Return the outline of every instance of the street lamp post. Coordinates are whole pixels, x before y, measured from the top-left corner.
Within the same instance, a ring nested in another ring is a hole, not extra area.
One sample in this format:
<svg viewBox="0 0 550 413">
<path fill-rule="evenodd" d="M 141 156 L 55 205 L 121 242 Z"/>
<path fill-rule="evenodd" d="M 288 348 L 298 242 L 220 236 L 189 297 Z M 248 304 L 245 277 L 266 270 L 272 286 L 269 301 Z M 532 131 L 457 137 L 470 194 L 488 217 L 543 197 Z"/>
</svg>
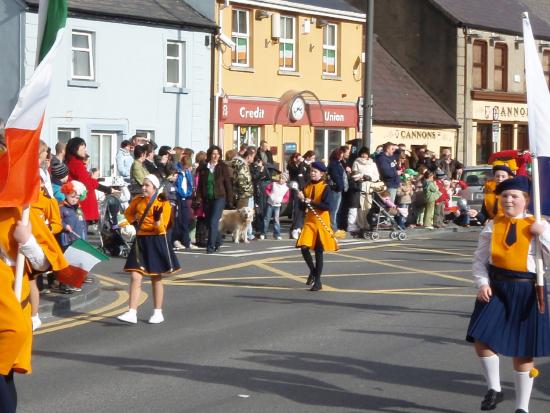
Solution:
<svg viewBox="0 0 550 413">
<path fill-rule="evenodd" d="M 371 149 L 372 119 L 373 98 L 372 93 L 373 50 L 373 38 L 374 34 L 373 30 L 374 22 L 374 0 L 367 0 L 366 21 L 365 46 L 366 68 L 365 72 L 363 98 L 363 145 Z"/>
</svg>

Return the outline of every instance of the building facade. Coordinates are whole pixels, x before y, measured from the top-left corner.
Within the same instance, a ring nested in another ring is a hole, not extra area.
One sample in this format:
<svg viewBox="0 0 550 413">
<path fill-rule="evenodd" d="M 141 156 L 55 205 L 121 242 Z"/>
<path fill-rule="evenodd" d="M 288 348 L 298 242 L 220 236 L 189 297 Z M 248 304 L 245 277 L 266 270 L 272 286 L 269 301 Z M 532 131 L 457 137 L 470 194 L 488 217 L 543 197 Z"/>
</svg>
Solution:
<svg viewBox="0 0 550 413">
<path fill-rule="evenodd" d="M 92 167 L 98 168 L 104 177 L 113 174 L 115 153 L 121 141 L 137 133 L 148 136 L 159 145 L 190 147 L 197 150 L 206 148 L 210 142 L 210 123 L 212 84 L 211 72 L 213 35 L 216 29 L 215 23 L 201 15 L 185 3 L 175 0 L 135 0 L 131 6 L 108 0 L 96 3 L 74 0 L 69 2 L 69 15 L 62 47 L 56 59 L 53 81 L 41 138 L 51 146 L 76 136 L 86 139 Z M 37 27 L 37 1 L 7 0 L 5 8 L 0 11 L 0 20 L 8 23 L 0 25 L 0 49 L 5 52 L 0 64 L 0 117 L 6 118 L 15 104 L 19 89 L 33 74 Z"/>
<path fill-rule="evenodd" d="M 277 163 L 284 164 L 292 152 L 304 152 L 310 149 L 316 150 L 318 159 L 327 159 L 333 149 L 356 137 L 358 132 L 358 103 L 362 88 L 362 65 L 361 61 L 364 14 L 351 6 L 334 9 L 323 6 L 320 1 L 260 1 L 237 0 L 228 2 L 218 2 L 218 22 L 222 36 L 218 36 L 218 49 L 216 73 L 216 95 L 215 140 L 225 151 L 238 148 L 243 143 L 257 146 L 261 140 L 267 140 Z"/>
<path fill-rule="evenodd" d="M 495 151 L 510 149 L 524 150 L 528 148 L 527 108 L 525 90 L 523 42 L 521 12 L 533 10 L 531 20 L 546 76 L 550 84 L 550 11 L 532 0 L 505 0 L 480 2 L 475 0 L 466 0 L 459 2 L 451 0 L 376 0 L 375 29 L 381 42 L 395 58 L 428 92 L 445 110 L 456 118 L 460 126 L 456 156 L 469 165 L 486 163 L 491 153 Z M 500 13 L 492 12 L 499 7 Z"/>
</svg>

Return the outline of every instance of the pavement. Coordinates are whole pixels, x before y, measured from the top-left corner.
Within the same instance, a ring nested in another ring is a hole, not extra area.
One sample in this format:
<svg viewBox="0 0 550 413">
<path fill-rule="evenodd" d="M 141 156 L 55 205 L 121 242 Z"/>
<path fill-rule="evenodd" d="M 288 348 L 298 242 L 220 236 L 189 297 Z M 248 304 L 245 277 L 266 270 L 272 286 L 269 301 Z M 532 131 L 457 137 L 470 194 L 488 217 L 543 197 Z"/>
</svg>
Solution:
<svg viewBox="0 0 550 413">
<path fill-rule="evenodd" d="M 93 306 L 98 299 L 102 289 L 99 280 L 92 272 L 91 277 L 95 281 L 90 284 L 83 284 L 81 291 L 74 292 L 71 294 L 62 294 L 53 292 L 41 295 L 39 308 L 39 312 L 41 319 L 45 320 L 71 314 L 79 310 L 83 310 Z M 408 239 L 415 239 L 426 235 L 433 232 L 439 234 L 461 232 L 475 232 L 481 229 L 478 227 L 463 228 L 450 223 L 447 227 L 438 229 L 434 231 L 425 230 L 421 228 L 407 229 L 406 231 Z M 244 256 L 248 253 L 242 251 L 238 249 L 232 252 L 225 250 L 221 254 L 225 255 L 230 254 L 233 256 Z M 281 225 L 282 229 L 282 234 L 288 234 L 290 225 L 289 221 L 283 218 Z M 99 245 L 99 240 L 97 236 L 91 235 L 90 240 L 92 244 Z M 382 239 L 389 236 L 389 230 L 381 230 L 380 232 Z M 346 238 L 348 242 L 360 242 L 363 240 L 358 240 L 353 238 L 348 234 Z M 273 254 L 277 254 L 277 250 L 273 250 Z M 231 244 L 225 244 L 226 246 Z M 203 252 L 201 248 L 200 252 Z"/>
</svg>

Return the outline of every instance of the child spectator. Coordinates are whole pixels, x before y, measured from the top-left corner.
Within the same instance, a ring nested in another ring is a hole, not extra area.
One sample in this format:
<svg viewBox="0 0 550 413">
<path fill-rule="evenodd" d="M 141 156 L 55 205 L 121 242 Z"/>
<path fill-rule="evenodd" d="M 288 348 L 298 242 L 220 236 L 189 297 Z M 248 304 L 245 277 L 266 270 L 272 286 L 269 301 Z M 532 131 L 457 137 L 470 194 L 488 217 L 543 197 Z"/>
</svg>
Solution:
<svg viewBox="0 0 550 413">
<path fill-rule="evenodd" d="M 424 191 L 425 204 L 423 221 L 425 230 L 426 229 L 434 230 L 433 224 L 434 218 L 435 203 L 442 195 L 434 181 L 434 173 L 428 170 L 424 174 L 423 193 Z"/>
<path fill-rule="evenodd" d="M 59 242 L 63 250 L 66 250 L 76 239 L 81 238 L 86 240 L 87 234 L 86 222 L 84 218 L 82 210 L 79 203 L 86 198 L 87 192 L 84 184 L 78 181 L 71 181 L 66 183 L 61 187 L 61 191 L 65 196 L 65 201 L 60 205 L 63 230 L 59 235 Z"/>
<path fill-rule="evenodd" d="M 423 182 L 422 178 L 418 179 L 414 182 L 414 187 L 415 189 L 411 199 L 412 204 L 411 205 L 412 218 L 411 220 L 412 224 L 409 227 L 414 228 L 417 226 L 423 226 L 424 213 L 425 203 L 425 197 L 423 189 Z"/>
<path fill-rule="evenodd" d="M 263 227 L 264 233 L 260 234 L 260 239 L 265 239 L 265 234 L 268 230 L 271 217 L 273 217 L 274 238 L 278 240 L 283 239 L 280 235 L 280 223 L 279 219 L 280 215 L 281 205 L 288 202 L 290 193 L 287 185 L 288 177 L 288 173 L 281 173 L 278 182 L 270 182 L 265 189 L 265 193 L 267 196 L 267 208 Z"/>
<path fill-rule="evenodd" d="M 174 247 L 174 250 L 183 249 L 183 245 L 175 239 L 175 226 L 177 210 L 178 201 L 177 194 L 176 182 L 178 175 L 178 169 L 173 165 L 169 165 L 166 170 L 167 175 L 166 178 L 166 182 L 164 188 L 164 192 L 167 199 L 171 206 L 171 211 L 170 224 L 167 231 L 167 236 L 169 245 Z"/>
<path fill-rule="evenodd" d="M 66 165 L 60 161 L 52 162 L 51 171 L 51 182 L 53 191 L 53 195 L 56 200 L 61 204 L 65 199 L 65 195 L 61 192 L 61 188 L 68 180 L 69 171 Z"/>
<path fill-rule="evenodd" d="M 406 223 L 409 213 L 409 207 L 412 202 L 413 188 L 411 182 L 411 175 L 406 172 L 401 175 L 401 180 L 399 188 L 397 189 L 396 202 L 398 209 L 399 213 L 397 217 L 396 216 L 397 223 L 401 229 L 405 229 Z M 407 169 L 407 171 L 414 171 Z"/>
<path fill-rule="evenodd" d="M 436 172 L 436 179 L 435 183 L 441 195 L 435 202 L 434 217 L 434 228 L 442 228 L 446 226 L 443 221 L 445 217 L 445 211 L 444 211 L 446 203 L 449 201 L 450 197 L 448 193 L 448 189 L 446 188 L 445 181 L 448 180 L 447 176 L 442 172 Z"/>
</svg>

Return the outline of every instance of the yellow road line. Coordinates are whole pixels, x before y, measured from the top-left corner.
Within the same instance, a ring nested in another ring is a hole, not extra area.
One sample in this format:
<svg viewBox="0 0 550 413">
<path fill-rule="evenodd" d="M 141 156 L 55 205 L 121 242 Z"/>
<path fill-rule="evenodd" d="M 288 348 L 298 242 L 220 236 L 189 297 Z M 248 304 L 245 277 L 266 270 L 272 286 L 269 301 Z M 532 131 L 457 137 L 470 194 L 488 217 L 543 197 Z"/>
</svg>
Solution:
<svg viewBox="0 0 550 413">
<path fill-rule="evenodd" d="M 255 265 L 259 267 L 265 269 L 281 276 L 285 278 L 293 280 L 303 284 L 307 277 L 303 276 L 297 276 L 287 272 L 270 266 L 266 264 L 261 263 Z M 323 290 L 329 291 L 334 290 L 334 288 L 328 285 L 324 284 L 323 285 Z"/>
<path fill-rule="evenodd" d="M 241 285 L 218 283 L 207 282 L 203 282 L 196 280 L 190 281 L 184 281 L 178 284 L 172 284 L 170 285 L 189 286 L 198 286 L 211 287 L 232 288 L 255 289 L 283 290 L 288 290 L 303 291 L 305 288 L 291 287 L 271 286 L 267 285 L 263 286 L 259 285 Z"/>
<path fill-rule="evenodd" d="M 448 279 L 470 283 L 474 282 L 466 278 L 459 277 L 445 274 L 444 273 L 427 270 L 417 270 L 411 267 L 407 267 L 399 265 L 387 263 L 382 260 L 374 260 L 362 257 L 357 257 L 349 255 L 343 254 L 339 254 L 341 255 L 378 265 L 386 266 L 392 268 L 396 268 L 401 270 L 410 271 L 421 274 L 432 275 L 441 278 Z"/>
<path fill-rule="evenodd" d="M 441 254 L 453 255 L 457 256 L 466 257 L 470 258 L 473 257 L 473 254 L 465 254 L 448 251 L 444 250 L 445 249 L 439 250 L 423 248 L 419 248 L 404 246 L 400 248 L 402 249 L 414 251 L 420 251 L 431 252 Z"/>
</svg>

